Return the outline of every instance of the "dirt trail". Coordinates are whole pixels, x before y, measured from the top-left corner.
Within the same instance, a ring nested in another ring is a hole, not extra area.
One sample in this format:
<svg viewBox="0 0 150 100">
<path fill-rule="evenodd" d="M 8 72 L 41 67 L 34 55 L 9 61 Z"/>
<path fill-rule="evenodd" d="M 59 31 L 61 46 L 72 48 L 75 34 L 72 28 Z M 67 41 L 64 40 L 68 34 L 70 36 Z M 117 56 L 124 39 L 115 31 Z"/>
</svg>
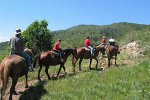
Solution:
<svg viewBox="0 0 150 100">
<path fill-rule="evenodd" d="M 13 100 L 19 100 L 19 97 L 22 95 L 20 94 L 29 88 L 25 88 L 25 82 L 24 81 L 22 82 L 18 82 L 15 88 L 15 89 L 18 94 L 19 95 L 13 95 Z M 9 95 L 10 85 L 9 85 L 6 91 L 4 96 L 4 100 L 9 100 Z M 28 85 L 29 87 L 38 82 L 38 81 L 39 80 L 36 79 L 28 81 Z"/>
</svg>

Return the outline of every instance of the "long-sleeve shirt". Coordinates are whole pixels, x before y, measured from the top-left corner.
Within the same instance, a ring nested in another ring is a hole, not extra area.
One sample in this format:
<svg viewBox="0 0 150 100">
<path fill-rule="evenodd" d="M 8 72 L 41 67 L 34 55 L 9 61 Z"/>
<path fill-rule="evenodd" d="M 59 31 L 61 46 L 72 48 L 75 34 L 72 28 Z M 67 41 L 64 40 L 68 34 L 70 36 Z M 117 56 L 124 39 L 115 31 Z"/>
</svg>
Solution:
<svg viewBox="0 0 150 100">
<path fill-rule="evenodd" d="M 25 45 L 24 40 L 20 37 L 14 37 L 12 38 L 11 38 L 9 43 L 11 48 L 11 50 L 13 50 L 15 52 L 19 52 L 24 50 L 25 49 Z"/>
<path fill-rule="evenodd" d="M 58 40 L 54 45 L 52 50 L 59 50 L 59 48 L 60 42 Z"/>
<path fill-rule="evenodd" d="M 90 39 L 86 39 L 84 42 L 84 46 L 86 47 L 90 46 Z"/>
</svg>

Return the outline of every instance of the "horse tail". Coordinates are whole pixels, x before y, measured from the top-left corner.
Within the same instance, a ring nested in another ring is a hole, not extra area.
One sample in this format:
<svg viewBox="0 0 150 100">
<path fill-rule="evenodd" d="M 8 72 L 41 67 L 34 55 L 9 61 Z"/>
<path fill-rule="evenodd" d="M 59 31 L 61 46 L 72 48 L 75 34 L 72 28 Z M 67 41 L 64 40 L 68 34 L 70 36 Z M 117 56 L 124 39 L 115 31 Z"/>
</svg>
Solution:
<svg viewBox="0 0 150 100">
<path fill-rule="evenodd" d="M 1 78 L 2 81 L 3 79 L 3 83 L 1 89 L 1 94 L 2 96 L 5 92 L 7 88 L 7 86 L 9 75 L 11 71 L 11 69 L 13 66 L 14 65 L 10 62 L 6 62 L 8 63 L 4 62 L 1 67 L 5 68 L 3 70 L 3 71 L 0 76 Z M 5 64 L 4 65 L 4 63 L 5 63 Z"/>
<path fill-rule="evenodd" d="M 72 64 L 74 64 L 75 60 L 75 59 L 77 56 L 77 51 L 76 47 L 74 48 L 73 49 L 73 53 L 72 60 Z"/>
<path fill-rule="evenodd" d="M 41 54 L 36 54 L 35 57 L 33 64 L 33 68 L 37 67 L 36 66 L 37 59 L 39 59 L 40 55 Z"/>
</svg>

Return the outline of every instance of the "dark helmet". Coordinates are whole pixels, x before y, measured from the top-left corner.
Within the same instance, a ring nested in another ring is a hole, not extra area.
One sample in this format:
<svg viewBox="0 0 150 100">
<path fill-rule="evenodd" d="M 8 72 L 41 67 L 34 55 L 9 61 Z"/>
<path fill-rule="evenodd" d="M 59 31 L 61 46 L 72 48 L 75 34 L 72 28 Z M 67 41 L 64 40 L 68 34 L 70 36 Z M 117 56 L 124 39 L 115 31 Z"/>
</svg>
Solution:
<svg viewBox="0 0 150 100">
<path fill-rule="evenodd" d="M 58 39 L 58 41 L 61 41 L 61 39 Z"/>
</svg>

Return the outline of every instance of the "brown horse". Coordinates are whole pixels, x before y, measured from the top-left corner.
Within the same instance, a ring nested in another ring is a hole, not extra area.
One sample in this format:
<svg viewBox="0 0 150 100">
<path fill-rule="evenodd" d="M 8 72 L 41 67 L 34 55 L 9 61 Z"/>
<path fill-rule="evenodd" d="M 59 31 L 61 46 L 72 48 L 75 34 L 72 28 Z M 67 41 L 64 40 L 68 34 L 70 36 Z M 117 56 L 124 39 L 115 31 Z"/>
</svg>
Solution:
<svg viewBox="0 0 150 100">
<path fill-rule="evenodd" d="M 110 62 L 112 59 L 114 55 L 115 58 L 115 66 L 116 64 L 117 54 L 120 54 L 120 50 L 118 45 L 113 46 L 109 45 L 107 46 L 106 47 L 106 52 L 108 60 L 108 67 L 110 67 Z"/>
<path fill-rule="evenodd" d="M 79 70 L 81 70 L 81 64 L 83 59 L 90 59 L 89 69 L 90 68 L 91 69 L 92 58 L 93 59 L 95 59 L 97 63 L 96 64 L 96 68 L 97 70 L 98 63 L 98 59 L 97 58 L 100 50 L 104 55 L 105 51 L 104 46 L 103 48 L 100 44 L 99 46 L 95 46 L 94 49 L 94 56 L 91 56 L 90 50 L 84 47 L 77 48 L 77 58 L 76 56 L 75 60 L 73 64 L 74 68 L 74 72 L 75 72 L 75 68 L 76 62 L 79 60 L 77 59 L 81 59 L 79 61 Z"/>
<path fill-rule="evenodd" d="M 54 55 L 52 51 L 47 51 L 43 52 L 37 56 L 35 58 L 33 65 L 34 69 L 36 66 L 36 62 L 38 58 L 39 65 L 40 67 L 38 73 L 38 79 L 41 80 L 40 78 L 40 74 L 43 64 L 45 67 L 45 72 L 49 80 L 50 78 L 50 76 L 48 72 L 49 66 L 49 65 L 54 66 L 60 64 L 60 67 L 58 71 L 57 76 L 58 76 L 61 70 L 61 68 L 63 68 L 65 73 L 66 73 L 65 69 L 64 64 L 69 56 L 72 54 L 73 56 L 72 62 L 73 60 L 76 55 L 76 49 L 66 49 L 64 50 L 63 51 L 64 55 L 63 56 L 64 61 L 62 62 L 60 62 L 60 57 L 55 55 Z"/>
<path fill-rule="evenodd" d="M 27 73 L 28 75 L 28 66 L 24 58 L 21 57 L 17 55 L 10 55 L 12 56 L 8 56 L 3 59 L 0 65 L 0 84 L 2 84 L 1 91 L 1 95 L 5 95 L 4 94 L 7 88 L 8 78 L 11 77 L 12 79 L 12 84 L 10 89 L 10 93 L 9 100 L 12 100 L 12 96 L 13 94 L 17 94 L 16 90 L 15 92 L 15 87 L 17 83 L 19 77 L 23 76 L 24 74 L 26 79 L 25 82 L 26 80 L 25 84 L 25 88 L 29 87 L 28 86 L 28 82 L 27 81 L 28 77 Z"/>
</svg>

